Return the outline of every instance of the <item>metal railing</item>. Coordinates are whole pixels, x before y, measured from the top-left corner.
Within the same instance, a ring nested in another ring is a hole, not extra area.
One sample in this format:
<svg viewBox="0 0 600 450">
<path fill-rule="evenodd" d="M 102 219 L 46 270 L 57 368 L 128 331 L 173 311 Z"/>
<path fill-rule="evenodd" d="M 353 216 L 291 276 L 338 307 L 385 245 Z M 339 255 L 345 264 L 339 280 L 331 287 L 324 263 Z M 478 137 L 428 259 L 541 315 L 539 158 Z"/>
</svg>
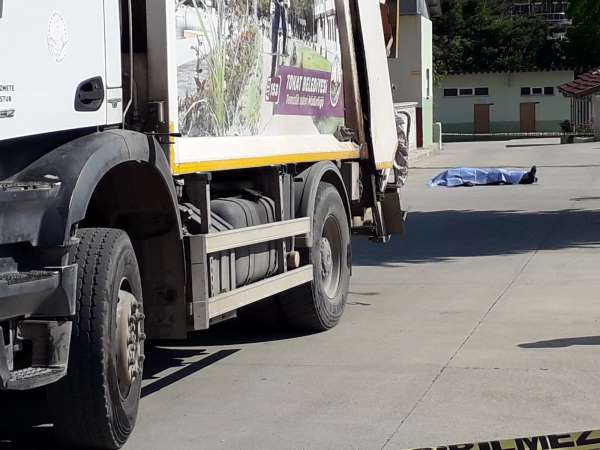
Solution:
<svg viewBox="0 0 600 450">
<path fill-rule="evenodd" d="M 549 22 L 560 23 L 568 23 L 570 20 L 568 16 L 569 1 L 520 1 L 514 3 L 512 7 L 512 16 L 538 16 Z"/>
<path fill-rule="evenodd" d="M 557 132 L 501 132 L 479 133 L 458 133 L 446 132 L 442 133 L 442 137 L 463 137 L 486 138 L 504 137 L 511 138 L 550 138 L 573 137 L 593 137 L 594 135 L 593 131 L 587 132 Z"/>
</svg>

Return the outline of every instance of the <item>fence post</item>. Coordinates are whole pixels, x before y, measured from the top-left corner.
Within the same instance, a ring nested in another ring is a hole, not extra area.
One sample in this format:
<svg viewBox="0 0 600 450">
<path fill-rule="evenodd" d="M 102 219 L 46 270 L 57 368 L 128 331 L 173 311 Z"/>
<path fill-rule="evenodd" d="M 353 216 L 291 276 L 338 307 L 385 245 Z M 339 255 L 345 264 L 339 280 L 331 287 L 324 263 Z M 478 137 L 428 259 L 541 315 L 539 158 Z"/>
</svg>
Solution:
<svg viewBox="0 0 600 450">
<path fill-rule="evenodd" d="M 600 95 L 596 95 L 592 97 L 592 118 L 594 133 L 595 140 L 600 141 Z"/>
<path fill-rule="evenodd" d="M 438 152 L 439 150 L 440 152 L 443 148 L 442 124 L 442 123 L 438 122 L 437 122 L 433 124 L 433 140 L 434 144 L 436 144 Z"/>
</svg>

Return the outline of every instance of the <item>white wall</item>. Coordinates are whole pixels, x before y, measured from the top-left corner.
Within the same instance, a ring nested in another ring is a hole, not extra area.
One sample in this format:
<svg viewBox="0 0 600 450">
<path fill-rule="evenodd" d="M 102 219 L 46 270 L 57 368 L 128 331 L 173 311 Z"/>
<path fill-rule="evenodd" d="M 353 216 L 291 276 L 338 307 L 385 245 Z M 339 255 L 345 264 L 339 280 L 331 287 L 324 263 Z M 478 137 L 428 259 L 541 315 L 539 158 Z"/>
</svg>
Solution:
<svg viewBox="0 0 600 450">
<path fill-rule="evenodd" d="M 397 51 L 398 58 L 392 58 L 388 60 L 391 80 L 393 88 L 393 96 L 394 102 L 416 102 L 422 110 L 423 124 L 423 145 L 428 146 L 432 144 L 433 123 L 432 100 L 434 93 L 433 79 L 432 28 L 432 21 L 422 15 L 399 15 Z"/>
<path fill-rule="evenodd" d="M 558 123 L 570 118 L 570 102 L 556 89 L 559 85 L 574 79 L 574 71 L 549 71 L 543 72 L 502 73 L 450 75 L 443 78 L 439 86 L 435 86 L 434 103 L 434 121 L 443 123 L 445 131 L 451 132 L 458 127 L 467 131 L 469 124 L 472 128 L 474 117 L 474 104 L 491 103 L 491 113 L 492 131 L 502 127 L 502 123 L 513 127 L 518 126 L 520 119 L 520 103 L 534 102 L 538 103 L 536 110 L 536 119 L 541 128 L 554 126 L 559 130 Z M 489 96 L 457 97 L 443 97 L 443 88 L 477 88 L 484 87 L 489 88 Z M 555 87 L 555 94 L 551 96 L 521 96 L 521 87 L 551 87 Z"/>
<path fill-rule="evenodd" d="M 399 39 L 397 43 L 398 53 L 399 57 L 389 59 L 389 64 L 391 80 L 394 88 L 393 93 L 395 102 L 409 102 L 413 101 L 421 104 L 423 83 L 421 76 L 422 71 L 421 40 L 421 16 L 400 16 L 398 29 Z"/>
<path fill-rule="evenodd" d="M 420 20 L 420 25 L 421 37 L 420 41 L 421 51 L 420 58 L 421 56 L 421 72 L 422 88 L 421 93 L 422 97 L 428 99 L 433 97 L 433 40 L 432 21 L 422 16 L 417 16 Z M 429 81 L 429 96 L 427 93 L 427 85 Z M 429 80 L 427 77 L 429 74 Z"/>
</svg>

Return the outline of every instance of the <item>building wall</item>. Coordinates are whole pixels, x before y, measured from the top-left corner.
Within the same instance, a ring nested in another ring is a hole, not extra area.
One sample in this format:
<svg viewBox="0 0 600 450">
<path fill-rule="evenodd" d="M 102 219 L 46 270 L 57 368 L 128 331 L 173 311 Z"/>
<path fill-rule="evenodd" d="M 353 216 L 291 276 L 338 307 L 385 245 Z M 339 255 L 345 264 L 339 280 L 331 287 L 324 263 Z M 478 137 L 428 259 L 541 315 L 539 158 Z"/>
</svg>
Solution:
<svg viewBox="0 0 600 450">
<path fill-rule="evenodd" d="M 422 98 L 421 103 L 423 119 L 423 143 L 424 147 L 430 147 L 433 142 L 433 98 L 434 94 L 433 77 L 433 40 L 432 21 L 423 16 L 419 16 L 420 20 L 421 38 L 421 79 L 422 85 L 421 94 Z"/>
<path fill-rule="evenodd" d="M 398 25 L 397 58 L 389 59 L 390 76 L 393 87 L 393 96 L 394 102 L 416 102 L 422 113 L 422 124 L 423 146 L 427 147 L 432 145 L 433 127 L 433 105 L 432 101 L 434 93 L 433 82 L 432 28 L 432 23 L 427 17 L 420 15 L 400 15 Z"/>
<path fill-rule="evenodd" d="M 574 79 L 574 71 L 550 71 L 542 72 L 501 73 L 451 75 L 444 77 L 435 89 L 434 120 L 443 123 L 444 133 L 472 133 L 474 129 L 474 104 L 492 104 L 490 111 L 491 132 L 520 132 L 520 104 L 533 102 L 538 103 L 536 107 L 536 131 L 560 131 L 560 122 L 570 119 L 570 101 L 558 92 L 557 86 Z M 485 88 L 489 88 L 489 96 L 444 97 L 444 88 Z M 521 96 L 521 87 L 555 87 L 554 96 Z"/>
<path fill-rule="evenodd" d="M 415 101 L 420 105 L 422 98 L 422 89 L 421 66 L 422 66 L 420 34 L 421 30 L 420 16 L 400 16 L 398 28 L 398 40 L 397 47 L 398 57 L 389 59 L 390 74 L 393 87 L 393 96 L 395 102 L 408 102 Z"/>
<path fill-rule="evenodd" d="M 426 0 L 399 0 L 400 14 L 405 15 L 421 15 L 430 18 Z"/>
<path fill-rule="evenodd" d="M 593 125 L 595 137 L 598 140 L 600 140 L 600 95 L 597 95 L 592 98 L 593 110 Z"/>
</svg>

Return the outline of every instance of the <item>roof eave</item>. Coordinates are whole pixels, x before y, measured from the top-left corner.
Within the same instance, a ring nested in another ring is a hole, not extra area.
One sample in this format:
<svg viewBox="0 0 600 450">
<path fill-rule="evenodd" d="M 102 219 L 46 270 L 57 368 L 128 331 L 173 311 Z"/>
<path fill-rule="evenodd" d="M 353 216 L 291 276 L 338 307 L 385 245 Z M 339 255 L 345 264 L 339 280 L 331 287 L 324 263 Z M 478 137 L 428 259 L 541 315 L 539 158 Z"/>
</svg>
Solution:
<svg viewBox="0 0 600 450">
<path fill-rule="evenodd" d="M 559 91 L 565 96 L 567 97 L 580 98 L 591 96 L 595 94 L 600 92 L 600 86 L 576 92 L 571 92 L 563 88 L 559 87 Z"/>
</svg>

